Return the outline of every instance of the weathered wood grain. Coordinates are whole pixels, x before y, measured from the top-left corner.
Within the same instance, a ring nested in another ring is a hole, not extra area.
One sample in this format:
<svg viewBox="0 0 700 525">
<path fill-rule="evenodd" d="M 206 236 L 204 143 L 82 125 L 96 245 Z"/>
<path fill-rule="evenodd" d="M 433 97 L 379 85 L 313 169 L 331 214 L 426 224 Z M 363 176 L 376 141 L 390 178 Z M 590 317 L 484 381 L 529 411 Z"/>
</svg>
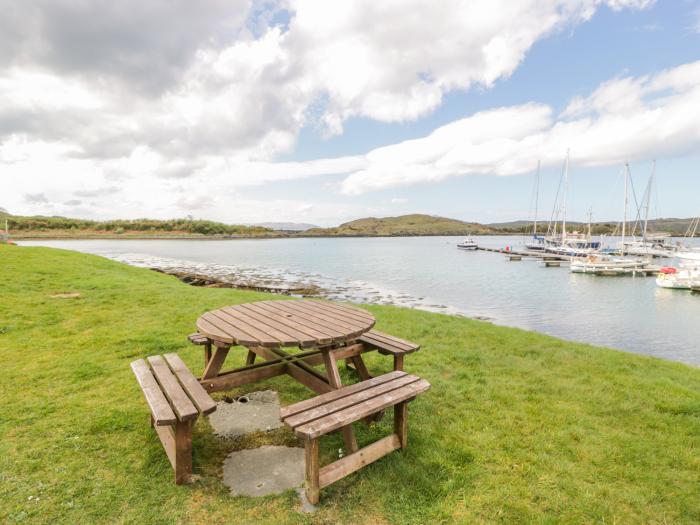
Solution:
<svg viewBox="0 0 700 525">
<path fill-rule="evenodd" d="M 399 437 L 395 434 L 391 434 L 351 454 L 320 469 L 319 476 L 319 487 L 323 488 L 355 472 L 365 466 L 377 460 L 395 450 L 401 448 Z"/>
<path fill-rule="evenodd" d="M 156 426 L 173 425 L 176 421 L 176 416 L 147 364 L 142 358 L 131 363 L 131 367 L 134 373 L 148 404 Z"/>
<path fill-rule="evenodd" d="M 180 357 L 176 353 L 164 354 L 165 360 L 187 394 L 200 413 L 206 415 L 211 413 L 216 410 L 216 403 L 209 395 L 190 371 Z"/>
<path fill-rule="evenodd" d="M 225 307 L 207 312 L 198 318 L 196 325 L 200 335 L 213 341 L 231 345 L 256 346 L 275 348 L 286 346 L 313 347 L 348 341 L 356 338 L 373 327 L 375 322 L 374 317 L 368 312 L 352 307 L 314 300 L 298 300 L 296 301 L 265 301 Z M 200 338 L 192 337 L 197 342 Z"/>
<path fill-rule="evenodd" d="M 162 356 L 150 356 L 147 359 L 152 369 L 153 373 L 161 388 L 163 393 L 168 400 L 179 421 L 186 421 L 198 418 L 198 411 L 189 398 L 168 366 Z"/>
<path fill-rule="evenodd" d="M 293 415 L 325 404 L 350 395 L 355 393 L 384 383 L 403 376 L 408 375 L 404 372 L 391 372 L 366 381 L 360 382 L 350 386 L 346 386 L 341 389 L 287 406 L 280 409 L 280 418 L 285 419 Z"/>
<path fill-rule="evenodd" d="M 415 397 L 421 393 L 426 391 L 431 387 L 427 381 L 421 379 L 417 381 L 373 398 L 364 402 L 330 414 L 321 418 L 295 428 L 295 433 L 301 437 L 315 438 L 343 427 L 378 411 Z"/>
</svg>

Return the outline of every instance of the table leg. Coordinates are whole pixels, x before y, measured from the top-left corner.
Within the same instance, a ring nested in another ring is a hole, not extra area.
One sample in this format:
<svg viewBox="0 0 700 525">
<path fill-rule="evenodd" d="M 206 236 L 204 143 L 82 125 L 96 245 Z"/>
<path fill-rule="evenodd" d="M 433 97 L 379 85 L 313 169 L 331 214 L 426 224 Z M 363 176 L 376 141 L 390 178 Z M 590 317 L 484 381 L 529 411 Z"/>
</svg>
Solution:
<svg viewBox="0 0 700 525">
<path fill-rule="evenodd" d="M 323 350 L 322 353 L 323 358 L 330 385 L 337 390 L 342 387 L 339 371 L 336 360 L 331 354 L 331 350 Z M 342 428 L 342 432 L 345 444 L 346 447 L 349 453 L 357 452 L 358 448 L 357 442 L 351 425 L 348 425 Z"/>
<path fill-rule="evenodd" d="M 202 379 L 209 379 L 217 376 L 220 371 L 223 364 L 227 356 L 229 351 L 229 347 L 216 347 L 215 353 L 209 361 L 202 375 Z"/>
<path fill-rule="evenodd" d="M 205 369 L 212 357 L 212 345 L 210 341 L 208 341 L 204 346 L 204 365 Z"/>
<path fill-rule="evenodd" d="M 336 389 L 329 382 L 328 378 L 308 364 L 302 359 L 297 360 L 291 355 L 278 348 L 250 347 L 249 350 L 266 360 L 270 361 L 280 358 L 291 358 L 286 363 L 286 373 L 301 383 L 317 393 L 326 393 Z"/>
<path fill-rule="evenodd" d="M 350 358 L 361 380 L 364 381 L 372 378 L 372 376 L 369 372 L 364 362 L 364 361 L 360 355 Z"/>
<path fill-rule="evenodd" d="M 256 358 L 256 354 L 252 351 L 249 348 L 248 353 L 246 359 L 246 366 L 254 364 Z"/>
</svg>

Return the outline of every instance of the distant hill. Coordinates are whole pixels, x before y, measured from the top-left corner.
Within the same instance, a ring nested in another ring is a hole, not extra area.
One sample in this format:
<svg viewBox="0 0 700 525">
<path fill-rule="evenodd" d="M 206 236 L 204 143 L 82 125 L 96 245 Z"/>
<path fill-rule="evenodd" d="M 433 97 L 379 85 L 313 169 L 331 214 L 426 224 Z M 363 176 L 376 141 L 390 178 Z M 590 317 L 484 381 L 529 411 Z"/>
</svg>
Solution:
<svg viewBox="0 0 700 525">
<path fill-rule="evenodd" d="M 648 228 L 649 232 L 664 233 L 669 233 L 673 235 L 680 236 L 685 234 L 693 218 L 661 218 L 657 219 L 649 219 Z M 500 223 L 495 223 L 487 224 L 486 226 L 496 230 L 500 233 L 527 233 L 531 231 L 532 225 L 531 221 L 521 221 L 523 220 Z M 591 229 L 594 234 L 612 234 L 618 228 L 619 222 L 609 221 L 603 222 L 592 222 Z M 588 227 L 587 223 L 572 221 L 567 222 L 567 229 L 584 231 Z M 547 225 L 547 221 L 541 221 L 538 226 L 538 231 L 546 231 Z M 627 222 L 630 226 L 634 224 L 634 220 Z"/>
<path fill-rule="evenodd" d="M 304 223 L 286 222 L 265 222 L 256 224 L 254 226 L 264 227 L 272 230 L 281 231 L 290 231 L 288 232 L 305 231 L 314 228 L 320 228 L 316 225 Z"/>
<path fill-rule="evenodd" d="M 316 228 L 303 232 L 301 236 L 339 236 L 348 237 L 371 236 L 416 236 L 486 234 L 498 233 L 491 228 L 477 223 L 464 222 L 459 220 L 421 214 L 413 214 L 396 217 L 374 218 L 364 218 L 345 223 L 333 228 Z"/>
<path fill-rule="evenodd" d="M 258 226 L 235 225 L 205 220 L 180 219 L 164 220 L 145 219 L 100 221 L 52 216 L 14 216 L 7 214 L 10 233 L 13 238 L 138 238 L 176 237 L 183 238 L 212 237 L 230 238 L 241 237 L 272 237 L 282 235 L 269 229 Z"/>
</svg>

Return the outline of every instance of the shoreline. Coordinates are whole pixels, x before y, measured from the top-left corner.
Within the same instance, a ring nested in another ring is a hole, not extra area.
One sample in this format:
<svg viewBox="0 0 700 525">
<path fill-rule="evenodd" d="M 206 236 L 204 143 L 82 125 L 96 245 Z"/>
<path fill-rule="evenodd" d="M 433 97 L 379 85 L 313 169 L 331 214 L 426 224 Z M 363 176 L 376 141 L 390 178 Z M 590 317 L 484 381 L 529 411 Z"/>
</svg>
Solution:
<svg viewBox="0 0 700 525">
<path fill-rule="evenodd" d="M 519 328 L 576 342 L 586 342 L 642 355 L 651 355 L 698 366 L 697 358 L 669 343 L 660 350 L 647 344 L 627 344 L 618 337 L 596 337 L 589 339 L 586 335 L 565 333 L 545 316 L 537 314 L 519 316 L 519 311 L 511 311 L 507 305 L 496 308 L 489 302 L 472 304 L 432 290 L 419 287 L 404 287 L 400 283 L 363 273 L 353 275 L 339 271 L 321 272 L 322 268 L 313 266 L 313 271 L 296 264 L 290 269 L 284 264 L 275 264 L 274 260 L 265 261 L 254 258 L 233 259 L 228 262 L 214 262 L 207 258 L 197 257 L 193 260 L 187 260 L 189 251 L 184 243 L 175 251 L 168 249 L 156 250 L 149 256 L 149 250 L 141 250 L 138 244 L 110 247 L 108 242 L 94 246 L 66 243 L 69 250 L 86 251 L 109 259 L 171 275 L 184 283 L 206 288 L 226 288 L 273 293 L 279 295 L 297 297 L 312 297 L 370 305 L 390 305 L 423 311 L 441 313 L 456 317 L 485 321 L 495 325 Z M 435 242 L 449 244 L 450 240 L 446 238 Z M 229 251 L 222 242 L 218 250 Z M 245 251 L 245 246 L 254 247 L 254 243 L 240 246 Z M 291 248 L 292 244 L 283 244 L 278 246 Z M 491 243 L 498 243 L 499 238 L 492 238 Z M 297 244 L 302 250 L 308 244 Z M 399 245 L 405 241 L 394 240 Z"/>
<path fill-rule="evenodd" d="M 171 269 L 156 267 L 147 267 L 152 271 L 176 277 L 182 282 L 192 286 L 210 288 L 224 288 L 271 293 L 281 295 L 309 298 L 328 298 L 333 295 L 333 291 L 314 284 L 309 284 L 301 286 L 275 286 L 270 282 L 263 280 L 257 283 L 243 283 L 213 275 L 179 269 Z M 456 311 L 447 311 L 451 307 L 442 305 L 434 305 L 434 308 L 402 305 L 398 303 L 388 302 L 383 304 L 392 306 L 413 308 L 434 313 L 439 313 L 486 322 L 494 322 L 495 319 L 482 315 L 469 315 Z M 360 304 L 373 304 L 368 301 Z"/>
<path fill-rule="evenodd" d="M 145 268 L 155 272 L 172 276 L 184 283 L 192 286 L 208 288 L 226 288 L 251 291 L 256 291 L 296 297 L 309 297 L 371 305 L 383 305 L 409 308 L 509 326 L 508 324 L 478 312 L 467 312 L 455 307 L 440 303 L 427 297 L 417 297 L 361 280 L 345 279 L 279 268 L 269 268 L 254 266 L 231 265 L 216 263 L 207 263 L 138 254 L 118 254 L 100 253 L 95 255 L 131 266 Z"/>
<path fill-rule="evenodd" d="M 401 238 L 424 237 L 465 237 L 467 233 L 455 234 L 445 234 L 441 233 L 416 235 L 408 234 L 382 235 L 308 235 L 280 232 L 279 234 L 242 236 L 228 235 L 209 235 L 205 236 L 189 235 L 180 236 L 176 235 L 103 235 L 99 234 L 91 235 L 66 236 L 20 235 L 10 233 L 10 239 L 15 241 L 66 240 L 192 240 L 253 240 L 276 239 L 294 239 L 301 238 L 305 239 L 322 238 Z M 470 234 L 474 237 L 491 236 L 499 237 L 516 236 L 528 236 L 528 234 L 507 232 L 502 233 Z"/>
</svg>

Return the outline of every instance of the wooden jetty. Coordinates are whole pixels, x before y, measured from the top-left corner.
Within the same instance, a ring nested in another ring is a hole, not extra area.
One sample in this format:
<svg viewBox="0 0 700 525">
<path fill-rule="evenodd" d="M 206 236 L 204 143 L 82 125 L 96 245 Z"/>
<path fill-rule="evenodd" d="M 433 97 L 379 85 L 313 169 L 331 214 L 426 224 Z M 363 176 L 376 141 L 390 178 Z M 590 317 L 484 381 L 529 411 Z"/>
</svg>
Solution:
<svg viewBox="0 0 700 525">
<path fill-rule="evenodd" d="M 520 261 L 526 258 L 542 262 L 544 267 L 551 268 L 558 268 L 569 263 L 573 260 L 579 259 L 576 257 L 555 254 L 539 251 L 506 249 L 481 246 L 475 247 L 478 250 L 504 254 L 509 261 Z M 591 275 L 606 276 L 635 275 L 636 276 L 656 276 L 660 271 L 661 266 L 655 265 L 647 265 L 641 268 L 611 269 L 602 269 L 595 271 L 584 272 Z M 698 291 L 700 294 L 700 285 Z"/>
<path fill-rule="evenodd" d="M 485 251 L 504 254 L 509 257 L 521 257 L 521 259 L 509 259 L 512 260 L 520 260 L 524 257 L 533 258 L 542 260 L 561 261 L 569 261 L 570 257 L 566 256 L 542 252 L 540 251 L 520 250 L 516 250 L 501 248 L 486 247 L 482 246 L 477 246 L 477 250 Z"/>
</svg>

